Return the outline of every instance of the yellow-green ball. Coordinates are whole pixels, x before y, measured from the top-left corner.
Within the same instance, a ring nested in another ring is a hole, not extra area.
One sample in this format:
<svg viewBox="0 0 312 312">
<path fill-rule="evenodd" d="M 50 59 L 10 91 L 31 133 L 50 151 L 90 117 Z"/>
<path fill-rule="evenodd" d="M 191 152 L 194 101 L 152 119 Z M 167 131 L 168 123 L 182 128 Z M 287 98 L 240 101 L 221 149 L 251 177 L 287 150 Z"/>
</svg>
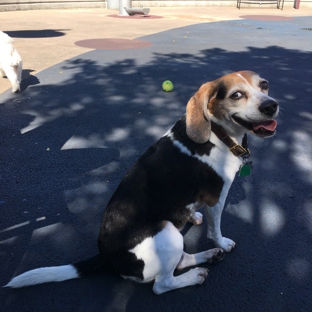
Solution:
<svg viewBox="0 0 312 312">
<path fill-rule="evenodd" d="M 167 92 L 168 92 L 172 91 L 174 87 L 173 83 L 169 80 L 165 80 L 167 81 L 164 81 L 162 85 L 162 89 Z"/>
</svg>

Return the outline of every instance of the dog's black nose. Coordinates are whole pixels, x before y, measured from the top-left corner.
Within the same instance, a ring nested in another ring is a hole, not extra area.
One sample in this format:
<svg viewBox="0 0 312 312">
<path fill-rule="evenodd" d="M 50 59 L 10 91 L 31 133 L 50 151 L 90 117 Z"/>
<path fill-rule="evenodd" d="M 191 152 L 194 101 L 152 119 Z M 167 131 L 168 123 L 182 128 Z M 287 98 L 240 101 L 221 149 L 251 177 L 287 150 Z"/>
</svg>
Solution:
<svg viewBox="0 0 312 312">
<path fill-rule="evenodd" d="M 278 108 L 278 103 L 273 100 L 274 99 L 268 99 L 270 100 L 266 100 L 260 104 L 259 108 L 260 112 L 268 116 L 273 116 L 276 112 Z"/>
</svg>

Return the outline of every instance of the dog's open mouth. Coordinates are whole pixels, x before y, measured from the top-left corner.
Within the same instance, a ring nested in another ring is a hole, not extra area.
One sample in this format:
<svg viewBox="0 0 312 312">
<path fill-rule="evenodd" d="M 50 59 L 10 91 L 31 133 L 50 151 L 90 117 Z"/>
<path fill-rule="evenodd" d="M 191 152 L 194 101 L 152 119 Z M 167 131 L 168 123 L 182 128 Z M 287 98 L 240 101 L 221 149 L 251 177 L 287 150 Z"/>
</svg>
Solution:
<svg viewBox="0 0 312 312">
<path fill-rule="evenodd" d="M 277 125 L 277 121 L 272 119 L 259 122 L 251 122 L 244 120 L 240 118 L 235 115 L 231 116 L 235 122 L 242 126 L 251 131 L 256 135 L 262 137 L 267 137 L 272 136 L 275 134 Z"/>
</svg>

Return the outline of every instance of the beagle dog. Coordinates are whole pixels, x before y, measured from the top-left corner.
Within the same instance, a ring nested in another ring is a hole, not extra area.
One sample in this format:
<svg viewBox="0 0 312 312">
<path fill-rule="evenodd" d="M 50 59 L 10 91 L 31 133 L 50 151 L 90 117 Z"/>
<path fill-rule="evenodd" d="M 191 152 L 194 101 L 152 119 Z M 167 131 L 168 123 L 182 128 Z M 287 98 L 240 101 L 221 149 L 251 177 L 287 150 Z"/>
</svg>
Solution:
<svg viewBox="0 0 312 312">
<path fill-rule="evenodd" d="M 260 137 L 269 137 L 275 134 L 277 123 L 274 119 L 278 114 L 279 107 L 276 101 L 268 95 L 268 81 L 251 71 L 242 71 L 226 75 L 214 81 L 203 84 L 187 104 L 186 113 L 170 130 L 143 154 L 125 176 L 110 200 L 105 211 L 98 238 L 99 254 L 87 260 L 74 264 L 34 269 L 13 278 L 6 286 L 14 288 L 48 282 L 65 280 L 85 276 L 92 273 L 110 271 L 132 280 L 143 283 L 154 282 L 153 290 L 156 295 L 175 289 L 203 283 L 208 274 L 208 269 L 201 267 L 195 267 L 180 275 L 174 275 L 175 270 L 179 270 L 204 263 L 213 263 L 222 259 L 225 252 L 230 252 L 235 246 L 235 241 L 222 236 L 220 227 L 221 215 L 228 192 L 237 172 L 246 162 L 246 157 L 250 154 L 244 139 L 246 131 Z M 208 237 L 214 241 L 216 248 L 194 254 L 189 254 L 183 251 L 183 237 L 180 232 L 187 222 L 198 224 L 203 223 L 203 215 L 195 211 L 204 205 L 208 224 Z"/>
</svg>

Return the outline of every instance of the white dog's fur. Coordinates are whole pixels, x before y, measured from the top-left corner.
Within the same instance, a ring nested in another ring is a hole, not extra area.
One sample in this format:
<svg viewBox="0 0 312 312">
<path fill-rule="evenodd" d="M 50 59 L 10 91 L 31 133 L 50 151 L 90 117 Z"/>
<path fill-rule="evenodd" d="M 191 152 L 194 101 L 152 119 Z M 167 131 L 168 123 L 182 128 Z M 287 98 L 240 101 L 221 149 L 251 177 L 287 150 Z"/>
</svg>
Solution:
<svg viewBox="0 0 312 312">
<path fill-rule="evenodd" d="M 22 74 L 22 58 L 14 47 L 12 43 L 13 43 L 13 39 L 6 34 L 0 30 L 0 77 L 7 76 L 12 85 L 12 92 L 16 92 L 20 91 L 21 78 Z"/>
</svg>

